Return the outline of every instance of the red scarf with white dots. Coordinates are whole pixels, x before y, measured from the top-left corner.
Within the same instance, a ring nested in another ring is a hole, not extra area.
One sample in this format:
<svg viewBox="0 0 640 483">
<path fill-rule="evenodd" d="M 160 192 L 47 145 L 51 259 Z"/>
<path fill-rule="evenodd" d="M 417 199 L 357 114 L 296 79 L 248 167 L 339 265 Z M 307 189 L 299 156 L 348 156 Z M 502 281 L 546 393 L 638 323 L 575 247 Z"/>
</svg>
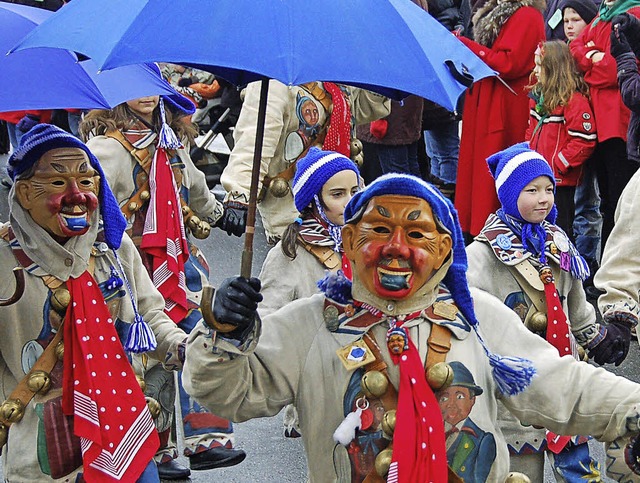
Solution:
<svg viewBox="0 0 640 483">
<path fill-rule="evenodd" d="M 323 143 L 323 149 L 340 153 L 347 157 L 350 157 L 351 129 L 351 112 L 349 104 L 345 96 L 340 87 L 333 83 L 329 82 L 323 82 L 324 89 L 331 95 L 332 99 L 333 108 L 330 116 L 330 120 L 325 139 Z"/>
<path fill-rule="evenodd" d="M 88 271 L 77 278 L 71 278 L 66 282 L 71 298 L 64 324 L 63 392 L 62 407 L 65 414 L 74 416 L 74 434 L 80 437 L 83 457 L 83 476 L 86 481 L 135 481 L 140 476 L 155 454 L 159 446 L 159 438 L 143 393 L 127 358 L 98 284 Z"/>
<path fill-rule="evenodd" d="M 419 353 L 410 338 L 407 337 L 408 348 L 398 355 L 390 354 L 393 361 L 400 368 L 400 377 L 396 424 L 394 432 L 392 460 L 387 479 L 387 483 L 446 482 L 448 478 L 448 467 L 445 442 L 444 426 L 440 409 L 434 393 L 426 381 L 424 369 Z"/>
</svg>

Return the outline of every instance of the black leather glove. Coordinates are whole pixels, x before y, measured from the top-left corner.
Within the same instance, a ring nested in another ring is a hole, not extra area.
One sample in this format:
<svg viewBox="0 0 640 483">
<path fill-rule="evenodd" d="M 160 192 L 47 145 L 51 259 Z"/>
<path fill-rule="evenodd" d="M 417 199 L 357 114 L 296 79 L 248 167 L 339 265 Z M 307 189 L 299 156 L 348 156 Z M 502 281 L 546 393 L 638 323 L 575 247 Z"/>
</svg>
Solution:
<svg viewBox="0 0 640 483">
<path fill-rule="evenodd" d="M 183 87 L 187 87 L 194 83 L 192 78 L 190 77 L 181 77 L 178 81 L 178 86 Z"/>
<path fill-rule="evenodd" d="M 634 52 L 640 52 L 640 18 L 626 12 L 614 17 L 611 22 L 612 31 L 617 30 L 624 34 Z"/>
<path fill-rule="evenodd" d="M 32 114 L 28 114 L 22 118 L 16 125 L 17 129 L 24 133 L 28 132 L 35 126 L 40 123 L 40 119 Z"/>
<path fill-rule="evenodd" d="M 247 218 L 248 206 L 243 203 L 231 201 L 225 203 L 223 216 L 217 225 L 229 235 L 241 236 L 244 232 Z"/>
<path fill-rule="evenodd" d="M 625 446 L 624 453 L 625 462 L 630 469 L 636 474 L 640 474 L 640 435 L 637 435 L 630 439 L 632 440 Z"/>
<path fill-rule="evenodd" d="M 260 293 L 261 283 L 258 278 L 231 277 L 223 281 L 216 292 L 213 304 L 213 313 L 215 321 L 220 324 L 229 324 L 237 328 L 233 330 L 220 335 L 224 337 L 244 341 L 254 328 L 257 315 L 258 303 L 262 301 L 263 297 Z"/>
<path fill-rule="evenodd" d="M 600 327 L 604 329 L 604 338 L 594 346 L 589 348 L 589 357 L 593 359 L 597 364 L 602 365 L 608 363 L 612 363 L 618 366 L 623 362 L 627 355 L 629 350 L 631 337 L 631 328 L 628 323 L 616 320 L 612 320 L 608 325 Z"/>
<path fill-rule="evenodd" d="M 612 28 L 610 36 L 611 45 L 610 50 L 612 57 L 617 58 L 626 53 L 633 53 L 630 45 L 624 33 L 619 29 Z"/>
</svg>

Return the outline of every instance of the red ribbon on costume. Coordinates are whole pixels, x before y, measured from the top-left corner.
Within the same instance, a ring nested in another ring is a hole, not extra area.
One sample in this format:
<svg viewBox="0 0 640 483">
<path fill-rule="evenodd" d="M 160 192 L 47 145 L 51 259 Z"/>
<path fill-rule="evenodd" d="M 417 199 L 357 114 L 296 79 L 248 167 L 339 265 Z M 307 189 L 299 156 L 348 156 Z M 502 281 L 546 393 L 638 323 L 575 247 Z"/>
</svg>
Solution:
<svg viewBox="0 0 640 483">
<path fill-rule="evenodd" d="M 547 310 L 547 319 L 546 340 L 557 349 L 560 356 L 572 355 L 572 342 L 567 317 L 563 310 L 552 275 L 551 278 L 543 279 Z M 549 450 L 556 454 L 563 450 L 569 442 L 572 437 L 559 435 L 547 430 L 546 435 L 547 445 Z"/>
<path fill-rule="evenodd" d="M 159 438 L 144 396 L 125 353 L 99 286 L 89 272 L 84 272 L 80 277 L 68 279 L 67 286 L 72 298 L 63 327 L 65 345 L 62 404 L 64 414 L 74 416 L 74 434 L 81 438 L 84 480 L 89 481 L 136 481 L 153 458 L 159 446 Z"/>
<path fill-rule="evenodd" d="M 394 432 L 392 460 L 387 479 L 387 483 L 445 482 L 448 478 L 448 468 L 442 415 L 436 397 L 426 381 L 423 365 L 418 352 L 411 339 L 407 337 L 408 348 L 400 354 L 391 354 L 392 359 L 400 370 L 400 379 L 396 423 Z"/>
<path fill-rule="evenodd" d="M 348 102 L 339 86 L 334 83 L 324 81 L 323 85 L 325 90 L 331 95 L 333 107 L 327 132 L 323 145 L 323 149 L 337 152 L 342 154 L 347 157 L 350 157 L 351 130 L 351 110 Z"/>
<path fill-rule="evenodd" d="M 152 276 L 153 282 L 165 299 L 165 312 L 174 322 L 179 323 L 187 314 L 187 297 L 184 270 L 184 265 L 189 256 L 189 251 L 185 233 L 178 190 L 165 148 L 156 148 L 149 177 L 150 191 L 150 200 L 144 227 L 141 246 L 142 250 L 151 256 L 153 261 L 152 267 L 153 271 Z"/>
</svg>

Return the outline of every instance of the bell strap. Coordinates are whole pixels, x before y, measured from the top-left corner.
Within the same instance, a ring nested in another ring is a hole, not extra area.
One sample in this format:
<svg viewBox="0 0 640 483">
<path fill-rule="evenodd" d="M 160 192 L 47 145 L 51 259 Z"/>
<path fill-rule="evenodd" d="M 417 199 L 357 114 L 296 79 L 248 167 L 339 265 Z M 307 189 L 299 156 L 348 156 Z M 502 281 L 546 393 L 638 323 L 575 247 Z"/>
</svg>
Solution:
<svg viewBox="0 0 640 483">
<path fill-rule="evenodd" d="M 547 313 L 546 297 L 544 291 L 544 286 L 541 281 L 538 272 L 528 259 L 513 266 L 507 266 L 515 280 L 525 293 L 530 300 L 532 304 L 525 317 L 525 326 L 534 313 L 539 312 L 546 315 Z"/>
<path fill-rule="evenodd" d="M 304 241 L 299 238 L 297 239 L 303 247 L 310 253 L 327 269 L 332 271 L 340 267 L 342 262 L 341 256 L 330 247 L 311 244 Z"/>
<path fill-rule="evenodd" d="M 397 405 L 397 390 L 390 381 L 387 370 L 387 365 L 382 358 L 379 347 L 373 337 L 372 337 L 368 331 L 363 338 L 364 341 L 375 357 L 375 360 L 365 366 L 365 371 L 378 371 L 385 375 L 385 376 L 389 381 L 388 388 L 384 395 L 380 397 L 385 411 L 396 409 Z"/>
<path fill-rule="evenodd" d="M 116 140 L 133 156 L 137 159 L 139 163 L 147 173 L 152 161 L 152 156 L 147 148 L 141 149 L 135 148 L 126 138 L 121 131 L 117 130 L 111 130 L 106 132 L 105 136 L 109 137 Z"/>
<path fill-rule="evenodd" d="M 451 347 L 451 341 L 452 332 L 446 327 L 438 324 L 432 323 L 431 332 L 427 341 L 428 348 L 429 348 L 425 362 L 425 368 L 427 372 L 433 365 L 440 362 L 444 362 Z"/>
</svg>

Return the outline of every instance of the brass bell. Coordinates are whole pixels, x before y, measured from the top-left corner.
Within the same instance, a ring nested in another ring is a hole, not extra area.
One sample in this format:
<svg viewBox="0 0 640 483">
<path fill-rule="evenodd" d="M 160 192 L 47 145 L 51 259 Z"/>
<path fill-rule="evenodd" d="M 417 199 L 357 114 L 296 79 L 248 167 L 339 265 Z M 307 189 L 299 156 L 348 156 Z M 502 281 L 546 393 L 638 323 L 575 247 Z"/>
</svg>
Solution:
<svg viewBox="0 0 640 483">
<path fill-rule="evenodd" d="M 578 345 L 578 349 L 577 347 L 578 352 L 578 356 L 580 361 L 587 362 L 589 359 L 588 355 L 586 351 L 583 347 Z"/>
<path fill-rule="evenodd" d="M 387 474 L 389 470 L 391 464 L 392 458 L 392 450 L 388 448 L 383 450 L 376 456 L 374 466 L 375 464 L 375 469 L 379 476 L 384 478 Z"/>
<path fill-rule="evenodd" d="M 129 203 L 128 206 L 129 211 L 134 212 L 138 210 L 140 206 L 139 206 L 137 202 L 133 201 Z"/>
<path fill-rule="evenodd" d="M 186 218 L 192 211 L 188 206 L 184 205 L 183 205 L 181 209 L 182 215 Z"/>
<path fill-rule="evenodd" d="M 358 167 L 362 167 L 364 162 L 364 157 L 363 153 L 360 153 L 354 157 L 353 160 Z"/>
<path fill-rule="evenodd" d="M 54 350 L 55 350 L 55 354 L 58 360 L 61 361 L 63 360 L 64 352 L 64 345 L 63 341 L 60 341 L 56 346 Z"/>
<path fill-rule="evenodd" d="M 443 389 L 447 387 L 453 382 L 454 372 L 449 364 L 445 362 L 438 362 L 432 366 L 427 370 L 426 377 L 427 381 L 431 388 L 435 391 Z"/>
<path fill-rule="evenodd" d="M 0 448 L 4 446 L 7 442 L 8 438 L 8 432 L 9 428 L 5 425 L 0 423 Z"/>
<path fill-rule="evenodd" d="M 192 215 L 188 220 L 188 222 L 187 222 L 189 227 L 192 231 L 197 229 L 201 222 L 200 218 L 196 215 Z"/>
<path fill-rule="evenodd" d="M 16 399 L 7 399 L 0 406 L 0 417 L 4 420 L 10 423 L 15 423 L 20 421 L 23 417 L 25 408 L 23 404 L 20 400 Z"/>
<path fill-rule="evenodd" d="M 269 189 L 272 195 L 277 198 L 281 198 L 286 196 L 290 190 L 289 184 L 284 178 L 276 177 L 271 180 L 270 186 L 269 184 Z"/>
<path fill-rule="evenodd" d="M 211 229 L 210 225 L 208 222 L 204 221 L 201 220 L 199 225 L 198 225 L 196 229 L 192 229 L 192 233 L 195 238 L 200 239 L 205 239 L 210 235 Z"/>
<path fill-rule="evenodd" d="M 146 190 L 142 190 L 144 191 L 141 191 L 139 197 L 141 201 L 147 201 L 150 197 L 150 192 Z"/>
<path fill-rule="evenodd" d="M 533 332 L 540 333 L 545 331 L 547 326 L 547 316 L 542 312 L 536 312 L 527 320 L 526 327 Z"/>
<path fill-rule="evenodd" d="M 372 398 L 377 398 L 383 395 L 387 390 L 389 381 L 386 376 L 379 371 L 370 371 L 365 373 L 361 380 L 361 387 L 366 396 Z"/>
<path fill-rule="evenodd" d="M 395 429 L 396 421 L 396 410 L 391 410 L 384 413 L 383 418 L 381 423 L 384 433 L 390 438 L 393 434 Z"/>
<path fill-rule="evenodd" d="M 39 393 L 44 394 L 50 389 L 51 385 L 51 379 L 50 374 L 45 371 L 41 370 L 35 370 L 29 374 L 26 384 L 27 384 L 28 389 L 35 393 Z"/>
<path fill-rule="evenodd" d="M 161 406 L 159 402 L 155 399 L 149 396 L 145 397 L 147 405 L 153 419 L 157 419 L 159 417 L 161 410 Z"/>
<path fill-rule="evenodd" d="M 143 393 L 146 391 L 146 383 L 143 377 L 136 375 L 136 378 L 139 385 Z"/>
<path fill-rule="evenodd" d="M 52 308 L 59 313 L 65 313 L 66 309 L 68 306 L 71 300 L 70 292 L 66 288 L 61 286 L 54 290 L 51 295 L 50 299 Z"/>
<path fill-rule="evenodd" d="M 526 475 L 522 473 L 516 472 L 510 472 L 505 480 L 505 483 L 531 483 L 531 482 L 530 478 Z"/>
<path fill-rule="evenodd" d="M 362 153 L 363 149 L 363 145 L 361 141 L 360 140 L 356 138 L 352 138 L 351 142 L 350 143 L 350 157 L 353 158 L 359 154 Z"/>
</svg>

